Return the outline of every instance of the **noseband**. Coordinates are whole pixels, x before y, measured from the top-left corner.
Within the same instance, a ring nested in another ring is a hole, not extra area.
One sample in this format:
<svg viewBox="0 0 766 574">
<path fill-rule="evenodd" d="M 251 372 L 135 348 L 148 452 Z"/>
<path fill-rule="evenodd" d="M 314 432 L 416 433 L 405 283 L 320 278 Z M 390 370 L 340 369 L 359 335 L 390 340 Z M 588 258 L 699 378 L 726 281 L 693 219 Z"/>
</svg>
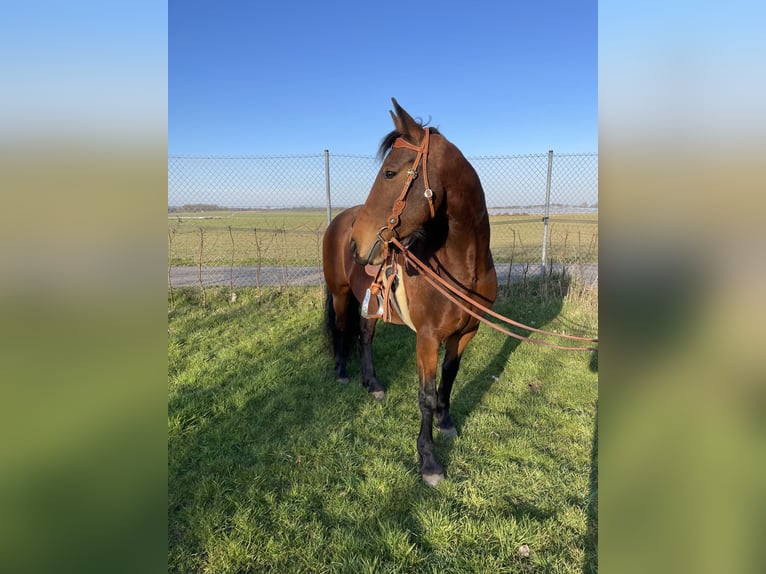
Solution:
<svg viewBox="0 0 766 574">
<path fill-rule="evenodd" d="M 416 151 L 417 155 L 411 169 L 407 172 L 408 176 L 404 184 L 403 190 L 398 198 L 394 202 L 391 214 L 386 225 L 379 230 L 378 237 L 383 243 L 389 243 L 391 239 L 395 236 L 395 228 L 400 224 L 400 217 L 406 205 L 406 197 L 413 181 L 418 177 L 418 166 L 422 159 L 422 168 L 425 188 L 424 197 L 428 200 L 431 218 L 435 216 L 433 197 L 433 192 L 429 185 L 428 179 L 427 162 L 430 140 L 430 129 L 425 127 L 425 134 L 420 146 L 411 144 L 400 137 L 395 140 L 392 147 L 397 148 L 404 148 Z M 382 234 L 387 229 L 390 233 L 389 240 L 384 240 Z"/>
</svg>

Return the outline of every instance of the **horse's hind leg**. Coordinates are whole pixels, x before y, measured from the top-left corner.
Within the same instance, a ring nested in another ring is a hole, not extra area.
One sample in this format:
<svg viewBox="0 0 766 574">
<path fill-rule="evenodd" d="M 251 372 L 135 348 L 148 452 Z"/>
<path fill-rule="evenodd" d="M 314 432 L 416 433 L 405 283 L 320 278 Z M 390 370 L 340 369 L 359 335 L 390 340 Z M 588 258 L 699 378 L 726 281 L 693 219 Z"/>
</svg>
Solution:
<svg viewBox="0 0 766 574">
<path fill-rule="evenodd" d="M 450 398 L 453 384 L 456 378 L 463 352 L 469 342 L 476 334 L 476 330 L 466 333 L 453 335 L 445 341 L 445 354 L 442 366 L 441 382 L 437 391 L 436 420 L 438 430 L 446 436 L 453 437 L 457 436 L 457 431 L 449 413 L 450 405 Z"/>
<path fill-rule="evenodd" d="M 347 360 L 354 343 L 355 336 L 358 332 L 359 315 L 355 300 L 349 291 L 341 294 L 328 293 L 328 299 L 326 304 L 327 320 L 327 327 L 331 335 L 332 340 L 336 381 L 346 384 L 350 381 L 347 369 Z"/>
<path fill-rule="evenodd" d="M 367 319 L 361 319 L 360 327 L 361 327 L 360 341 L 361 349 L 361 360 L 362 384 L 376 399 L 381 400 L 385 397 L 385 391 L 378 381 L 376 377 L 373 361 L 372 342 L 374 336 L 377 319 L 371 318 Z"/>
</svg>

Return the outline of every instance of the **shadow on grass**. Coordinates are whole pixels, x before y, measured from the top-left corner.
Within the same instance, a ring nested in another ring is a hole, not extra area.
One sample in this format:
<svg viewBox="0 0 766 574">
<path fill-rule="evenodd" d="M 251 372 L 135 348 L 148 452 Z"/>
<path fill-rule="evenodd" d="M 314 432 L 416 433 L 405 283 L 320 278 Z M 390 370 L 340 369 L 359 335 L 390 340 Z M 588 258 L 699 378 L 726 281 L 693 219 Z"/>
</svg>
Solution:
<svg viewBox="0 0 766 574">
<path fill-rule="evenodd" d="M 228 309 L 222 306 L 209 316 L 191 317 L 174 337 L 184 345 L 195 345 L 200 331 L 216 332 L 201 343 L 207 347 L 201 355 L 192 347 L 181 363 L 185 381 L 172 389 L 167 407 L 171 422 L 168 443 L 168 563 L 170 572 L 193 572 L 221 568 L 214 560 L 232 560 L 236 557 L 213 557 L 228 537 L 237 535 L 237 515 L 251 513 L 254 518 L 244 529 L 263 544 L 284 529 L 281 507 L 292 505 L 293 490 L 299 488 L 305 468 L 321 467 L 323 454 L 312 450 L 336 431 L 334 418 L 354 421 L 368 394 L 360 388 L 352 391 L 335 383 L 331 357 L 317 357 L 323 335 L 320 308 L 313 325 L 300 325 L 288 336 L 262 343 L 266 348 L 252 350 L 252 354 L 233 352 L 240 342 L 231 338 L 233 333 L 246 332 L 252 322 L 251 340 L 257 341 L 268 326 L 247 318 L 260 310 L 257 302 Z M 274 557 L 262 554 L 264 563 L 251 565 L 254 570 L 273 567 Z M 349 432 L 333 438 L 341 449 Z M 218 328 L 230 322 L 232 331 L 222 330 L 218 341 Z M 307 500 L 295 507 L 316 506 L 316 501 Z M 309 519 L 298 515 L 293 518 L 299 523 Z M 334 446 L 325 444 L 328 458 Z"/>
<path fill-rule="evenodd" d="M 556 277 L 555 289 L 551 280 L 533 279 L 521 285 L 516 285 L 502 291 L 493 307 L 494 311 L 504 316 L 526 324 L 533 322 L 539 328 L 543 328 L 560 314 L 570 283 L 570 278 L 565 275 Z M 451 400 L 451 410 L 459 435 L 465 422 L 481 403 L 485 395 L 498 380 L 508 365 L 510 355 L 524 342 L 506 335 L 502 346 L 486 364 L 479 374 L 458 389 Z M 447 446 L 443 463 L 448 464 L 451 447 L 451 441 Z M 521 329 L 512 330 L 523 336 L 535 335 Z M 490 329 L 485 324 L 480 329 Z M 530 305 L 530 299 L 538 302 Z M 523 301 L 523 305 L 519 305 L 519 301 Z"/>
<path fill-rule="evenodd" d="M 527 324 L 532 321 L 539 327 L 544 327 L 560 314 L 564 298 L 568 292 L 571 281 L 569 275 L 557 275 L 552 278 L 529 278 L 522 284 L 512 285 L 510 289 L 503 289 L 492 309 L 505 316 Z M 397 381 L 401 384 L 401 375 L 404 370 L 411 372 L 411 380 L 403 383 L 411 388 L 414 397 L 413 409 L 417 410 L 417 389 L 418 385 L 415 350 L 416 336 L 412 331 L 401 326 L 378 324 L 374 344 L 374 351 L 378 378 L 390 395 L 391 391 L 389 387 Z M 495 383 L 505 369 L 512 352 L 523 342 L 507 335 L 501 347 L 472 380 L 462 385 L 456 384 L 451 400 L 451 413 L 459 435 L 465 422 L 481 403 L 484 396 Z M 437 455 L 449 474 L 449 466 L 452 440 L 438 440 L 438 433 L 435 428 Z M 352 382 L 358 380 L 358 361 L 351 358 L 349 368 L 357 373 L 355 378 L 352 372 Z M 513 328 L 515 332 L 523 336 L 531 335 L 528 331 Z M 413 436 L 417 434 L 419 426 L 414 426 Z M 468 347 L 468 352 L 476 342 L 475 338 Z M 490 329 L 485 324 L 480 329 Z M 457 375 L 459 381 L 463 369 Z M 436 371 L 440 373 L 441 363 Z"/>
<path fill-rule="evenodd" d="M 555 319 L 561 312 L 564 299 L 569 290 L 570 280 L 568 276 L 556 277 L 556 284 L 533 279 L 523 286 L 515 286 L 497 301 L 493 308 L 497 312 L 525 323 L 532 321 L 537 325 L 543 327 Z M 451 401 L 451 411 L 458 433 L 462 434 L 464 424 L 481 404 L 484 397 L 508 366 L 510 357 L 523 341 L 506 336 L 501 346 L 479 372 L 463 385 L 457 385 Z M 528 520 L 539 522 L 550 519 L 557 513 L 553 510 L 542 508 L 516 497 L 506 497 L 498 504 L 505 505 L 505 510 L 496 507 L 496 512 L 511 514 L 519 523 Z M 405 341 L 397 340 L 393 349 L 394 357 L 392 364 L 415 364 L 415 335 L 408 332 Z M 430 552 L 431 548 L 427 541 L 428 533 L 412 514 L 408 513 L 402 520 L 414 535 L 413 542 L 425 552 Z M 451 456 L 455 443 L 452 439 L 436 439 L 437 454 L 444 465 L 449 479 Z M 434 501 L 439 499 L 429 487 L 419 484 L 405 494 L 412 500 L 422 501 L 434 496 Z M 383 328 L 378 332 L 377 345 L 388 347 L 387 339 L 398 337 L 399 330 Z M 408 469 L 415 475 L 419 473 L 413 457 Z M 417 374 L 413 367 L 411 386 L 417 388 Z M 529 333 L 519 329 L 518 333 L 526 337 Z M 417 432 L 417 422 L 412 430 L 413 437 Z M 586 564 L 591 564 L 591 557 L 586 555 Z M 387 354 L 386 362 L 392 357 Z M 418 406 L 413 402 L 413 410 Z"/>
<path fill-rule="evenodd" d="M 593 435 L 591 453 L 591 467 L 589 479 L 589 493 L 587 509 L 587 529 L 585 537 L 585 557 L 582 571 L 586 574 L 597 574 L 598 570 L 598 402 L 597 400 L 594 420 Z M 598 372 L 598 351 L 592 353 L 589 368 L 593 372 Z"/>
<path fill-rule="evenodd" d="M 589 492 L 587 508 L 587 528 L 585 536 L 585 554 L 583 568 L 583 574 L 597 574 L 598 570 L 598 406 L 596 406 L 596 413 L 594 419 L 594 424 L 591 454 L 591 467 L 589 481 Z"/>
</svg>

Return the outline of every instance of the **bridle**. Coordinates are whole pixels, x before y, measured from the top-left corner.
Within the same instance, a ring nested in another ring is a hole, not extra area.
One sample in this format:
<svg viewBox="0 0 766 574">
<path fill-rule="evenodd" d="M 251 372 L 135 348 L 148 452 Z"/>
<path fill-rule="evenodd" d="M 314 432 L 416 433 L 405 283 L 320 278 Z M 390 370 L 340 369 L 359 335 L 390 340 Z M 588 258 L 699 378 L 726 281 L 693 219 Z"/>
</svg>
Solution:
<svg viewBox="0 0 766 574">
<path fill-rule="evenodd" d="M 433 198 L 433 190 L 429 187 L 427 164 L 428 155 L 430 143 L 430 128 L 425 128 L 425 133 L 422 141 L 419 147 L 408 142 L 401 137 L 397 138 L 392 145 L 393 148 L 404 148 L 414 150 L 417 154 L 412 166 L 407 172 L 407 176 L 402 191 L 399 196 L 394 202 L 393 207 L 386 226 L 381 227 L 378 233 L 378 237 L 384 244 L 390 242 L 382 237 L 383 231 L 389 231 L 391 239 L 396 236 L 395 228 L 400 224 L 400 217 L 406 205 L 406 197 L 414 180 L 418 177 L 418 167 L 422 159 L 422 167 L 424 186 L 424 196 L 428 201 L 431 219 L 435 216 L 435 212 Z"/>
<path fill-rule="evenodd" d="M 597 338 L 581 337 L 547 331 L 529 326 L 503 316 L 472 299 L 447 281 L 428 265 L 416 257 L 397 237 L 396 228 L 399 224 L 401 215 L 406 205 L 406 198 L 414 180 L 418 177 L 418 167 L 421 162 L 424 182 L 424 195 L 429 203 L 431 218 L 435 215 L 432 190 L 428 181 L 427 163 L 430 141 L 430 130 L 426 127 L 423 140 L 419 146 L 411 144 L 400 137 L 395 140 L 392 147 L 410 149 L 416 151 L 417 155 L 410 169 L 402 191 L 395 201 L 386 226 L 381 227 L 378 233 L 378 238 L 387 248 L 388 253 L 366 295 L 363 304 L 363 316 L 368 317 L 366 313 L 371 293 L 377 296 L 379 305 L 378 317 L 383 317 L 386 321 L 390 319 L 389 303 L 390 293 L 396 273 L 395 268 L 398 264 L 394 252 L 388 246 L 393 245 L 402 254 L 405 263 L 414 267 L 425 281 L 449 300 L 471 316 L 504 334 L 523 341 L 559 349 L 585 351 L 597 351 L 596 347 L 577 347 L 565 346 L 523 336 L 502 327 L 488 320 L 484 315 L 488 315 L 508 324 L 536 333 L 573 340 L 594 343 L 598 342 Z M 384 268 L 394 267 L 394 272 L 385 277 Z M 382 238 L 383 231 L 389 231 L 389 240 Z"/>
</svg>

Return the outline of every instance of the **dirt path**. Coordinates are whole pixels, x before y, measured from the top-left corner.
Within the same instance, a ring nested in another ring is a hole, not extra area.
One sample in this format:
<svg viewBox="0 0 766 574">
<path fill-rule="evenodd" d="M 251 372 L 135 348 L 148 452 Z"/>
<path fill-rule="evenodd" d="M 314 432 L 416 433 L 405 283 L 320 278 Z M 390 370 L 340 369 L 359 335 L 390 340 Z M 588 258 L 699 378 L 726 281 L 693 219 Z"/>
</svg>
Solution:
<svg viewBox="0 0 766 574">
<path fill-rule="evenodd" d="M 260 268 L 253 266 L 251 267 L 201 267 L 201 277 L 203 286 L 227 286 L 231 284 L 235 286 L 278 285 L 317 285 L 324 282 L 321 267 L 265 266 Z M 200 268 L 193 266 L 175 266 L 171 268 L 170 283 L 173 287 L 196 286 L 200 285 Z M 598 285 L 598 263 L 587 263 L 585 264 L 574 264 L 567 267 L 568 273 L 574 277 L 581 279 L 591 285 Z M 533 277 L 540 273 L 540 264 L 515 264 L 511 272 L 511 281 L 520 281 L 524 276 Z M 499 285 L 505 285 L 508 280 L 508 265 L 496 265 Z M 561 264 L 554 264 L 554 270 L 561 270 Z"/>
</svg>

